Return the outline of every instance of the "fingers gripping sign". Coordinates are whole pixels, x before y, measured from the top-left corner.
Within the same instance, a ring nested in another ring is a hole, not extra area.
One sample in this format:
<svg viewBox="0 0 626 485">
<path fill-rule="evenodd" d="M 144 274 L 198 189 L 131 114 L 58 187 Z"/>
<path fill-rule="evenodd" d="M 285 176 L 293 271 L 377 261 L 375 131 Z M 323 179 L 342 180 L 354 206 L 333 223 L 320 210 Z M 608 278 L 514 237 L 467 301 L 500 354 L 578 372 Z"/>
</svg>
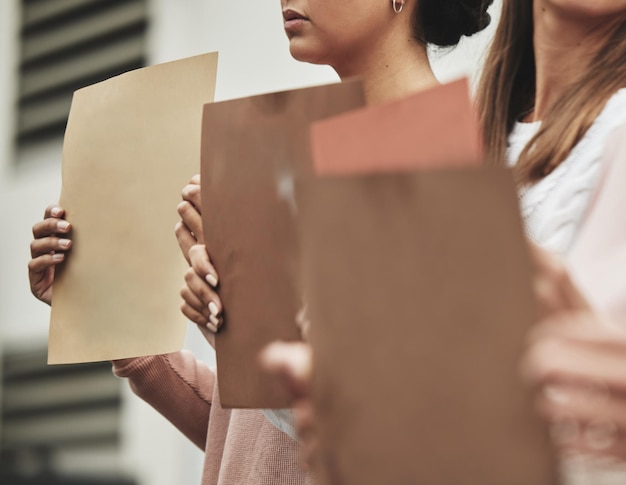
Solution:
<svg viewBox="0 0 626 485">
<path fill-rule="evenodd" d="M 65 212 L 63 208 L 53 205 L 48 207 L 45 211 L 43 220 L 36 223 L 33 227 L 33 240 L 30 245 L 31 253 L 31 259 L 28 264 L 28 272 L 31 291 L 36 298 L 50 305 L 52 300 L 52 291 L 55 273 L 55 267 L 66 259 L 67 253 L 72 247 L 70 236 L 72 228 L 71 224 L 65 220 Z"/>
<path fill-rule="evenodd" d="M 217 292 L 219 281 L 217 273 L 211 262 L 205 245 L 197 244 L 190 248 L 189 259 L 191 266 L 185 274 L 185 285 L 181 291 L 181 295 L 184 301 L 181 310 L 192 321 L 201 326 L 205 327 L 214 333 L 218 331 L 222 323 L 222 303 Z"/>
</svg>

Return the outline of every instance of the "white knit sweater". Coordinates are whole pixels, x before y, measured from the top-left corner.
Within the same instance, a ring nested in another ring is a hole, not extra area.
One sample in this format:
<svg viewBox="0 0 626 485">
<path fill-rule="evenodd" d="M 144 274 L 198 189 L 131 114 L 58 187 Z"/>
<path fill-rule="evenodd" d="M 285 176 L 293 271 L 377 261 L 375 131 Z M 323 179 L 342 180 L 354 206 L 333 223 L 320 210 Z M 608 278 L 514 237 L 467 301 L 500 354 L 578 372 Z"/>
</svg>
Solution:
<svg viewBox="0 0 626 485">
<path fill-rule="evenodd" d="M 583 138 L 576 146 L 565 161 L 547 177 L 520 192 L 520 205 L 527 235 L 532 240 L 545 249 L 558 254 L 564 254 L 570 249 L 578 231 L 600 172 L 600 162 L 607 139 L 613 130 L 626 121 L 626 89 L 622 89 L 614 95 Z M 525 146 L 540 128 L 541 122 L 533 123 L 517 123 L 509 137 L 509 147 L 507 155 L 509 165 L 514 165 Z"/>
</svg>

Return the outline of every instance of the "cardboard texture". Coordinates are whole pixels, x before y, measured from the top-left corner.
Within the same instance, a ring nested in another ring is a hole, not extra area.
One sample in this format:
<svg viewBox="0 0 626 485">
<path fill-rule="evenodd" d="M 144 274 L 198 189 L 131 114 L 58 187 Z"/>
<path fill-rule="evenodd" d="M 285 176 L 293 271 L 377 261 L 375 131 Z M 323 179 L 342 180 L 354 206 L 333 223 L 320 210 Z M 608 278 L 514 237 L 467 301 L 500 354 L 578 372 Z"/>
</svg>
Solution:
<svg viewBox="0 0 626 485">
<path fill-rule="evenodd" d="M 213 101 L 217 63 L 217 52 L 133 71 L 77 91 L 74 95 L 63 147 L 63 181 L 60 202 L 73 226 L 73 247 L 69 258 L 56 277 L 51 317 L 48 360 L 50 364 L 98 361 L 172 352 L 182 348 L 187 322 L 180 312 L 180 290 L 185 265 L 172 230 L 179 217 L 176 210 L 182 188 L 199 169 L 202 105 Z"/>
<path fill-rule="evenodd" d="M 364 97 L 360 83 L 353 81 L 344 83 L 268 94 L 207 105 L 204 110 L 202 144 L 202 210 L 205 238 L 212 261 L 220 277 L 219 293 L 223 304 L 223 327 L 216 336 L 218 379 L 221 402 L 225 408 L 284 408 L 290 404 L 275 393 L 269 377 L 258 367 L 258 352 L 273 340 L 298 340 L 299 332 L 295 324 L 295 316 L 302 304 L 298 286 L 297 260 L 298 256 L 293 193 L 294 176 L 312 172 L 309 145 L 309 127 L 311 122 L 363 106 Z"/>
<path fill-rule="evenodd" d="M 315 123 L 311 126 L 311 140 L 315 171 L 321 175 L 339 175 L 399 171 L 411 171 L 417 168 L 424 169 L 465 166 L 479 166 L 482 162 L 482 148 L 480 132 L 476 114 L 471 104 L 467 79 L 457 81 L 420 92 L 394 102 L 368 107 Z"/>
<path fill-rule="evenodd" d="M 299 186 L 298 196 L 304 279 L 315 360 L 314 394 L 321 455 L 316 471 L 320 484 L 511 485 L 555 485 L 557 476 L 547 433 L 532 407 L 532 399 L 519 377 L 519 362 L 528 329 L 535 322 L 536 310 L 531 285 L 531 267 L 520 219 L 516 191 L 511 174 L 503 169 L 463 169 L 407 175 L 388 175 L 310 180 Z"/>
</svg>

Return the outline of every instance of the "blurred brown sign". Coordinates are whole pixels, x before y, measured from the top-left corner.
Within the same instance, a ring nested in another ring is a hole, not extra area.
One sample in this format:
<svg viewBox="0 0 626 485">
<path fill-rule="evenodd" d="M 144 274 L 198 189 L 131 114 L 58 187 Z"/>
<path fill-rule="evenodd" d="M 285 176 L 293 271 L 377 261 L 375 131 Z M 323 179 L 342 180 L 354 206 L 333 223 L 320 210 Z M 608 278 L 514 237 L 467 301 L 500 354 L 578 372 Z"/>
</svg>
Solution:
<svg viewBox="0 0 626 485">
<path fill-rule="evenodd" d="M 268 378 L 258 367 L 258 352 L 274 340 L 299 340 L 299 331 L 295 324 L 295 317 L 302 304 L 298 281 L 298 250 L 293 189 L 295 177 L 312 173 L 309 142 L 309 127 L 312 122 L 363 106 L 364 97 L 360 83 L 353 81 L 344 83 L 268 94 L 206 105 L 204 110 L 202 144 L 202 213 L 206 243 L 213 263 L 220 277 L 219 293 L 223 303 L 224 326 L 216 336 L 218 382 L 222 406 L 229 408 L 280 408 L 291 404 L 273 392 Z"/>
<path fill-rule="evenodd" d="M 471 168 L 415 174 L 309 179 L 298 190 L 304 280 L 315 361 L 314 395 L 320 451 L 316 472 L 321 484 L 510 485 L 553 485 L 558 483 L 547 432 L 534 411 L 529 390 L 524 388 L 517 370 L 527 332 L 537 317 L 531 283 L 531 267 L 522 230 L 514 181 L 508 170 Z"/>
</svg>

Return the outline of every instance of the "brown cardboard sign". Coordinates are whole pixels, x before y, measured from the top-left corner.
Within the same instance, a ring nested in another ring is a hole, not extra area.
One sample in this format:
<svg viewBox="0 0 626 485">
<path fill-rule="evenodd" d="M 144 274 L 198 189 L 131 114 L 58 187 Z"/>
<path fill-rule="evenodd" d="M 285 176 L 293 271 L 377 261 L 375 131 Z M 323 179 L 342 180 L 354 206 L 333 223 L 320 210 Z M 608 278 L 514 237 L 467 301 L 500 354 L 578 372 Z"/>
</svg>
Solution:
<svg viewBox="0 0 626 485">
<path fill-rule="evenodd" d="M 309 127 L 312 122 L 363 106 L 364 96 L 360 82 L 352 81 L 343 83 L 262 95 L 207 105 L 204 110 L 202 144 L 202 214 L 206 244 L 220 280 L 219 292 L 223 305 L 223 327 L 216 336 L 216 350 L 221 402 L 225 408 L 276 408 L 290 405 L 274 393 L 269 378 L 258 366 L 258 352 L 274 340 L 298 340 L 299 332 L 295 324 L 295 315 L 303 303 L 299 291 L 297 266 L 298 250 L 293 194 L 294 176 L 312 172 L 309 144 Z"/>
<path fill-rule="evenodd" d="M 547 431 L 533 410 L 530 391 L 522 386 L 518 368 L 527 332 L 537 317 L 531 282 L 531 267 L 520 219 L 515 185 L 509 170 L 471 168 L 423 173 L 311 179 L 303 182 L 298 191 L 302 268 L 315 362 L 314 397 L 321 457 L 315 470 L 321 484 L 510 485 L 554 485 L 558 481 Z"/>
<path fill-rule="evenodd" d="M 482 149 L 480 131 L 476 114 L 471 104 L 467 79 L 462 79 L 455 82 L 438 86 L 389 103 L 370 106 L 315 123 L 311 127 L 312 150 L 316 174 L 324 175 L 337 175 L 430 169 L 443 167 L 478 166 L 482 163 Z"/>
<path fill-rule="evenodd" d="M 179 218 L 176 210 L 182 188 L 199 169 L 201 117 L 203 105 L 213 100 L 217 65 L 217 52 L 132 71 L 77 91 L 74 95 L 63 147 L 63 178 L 60 202 L 73 226 L 73 247 L 66 263 L 58 273 L 55 281 L 49 340 L 49 363 L 54 364 L 109 360 L 172 352 L 182 349 L 187 322 L 180 310 L 180 291 L 185 264 L 172 229 Z"/>
</svg>

